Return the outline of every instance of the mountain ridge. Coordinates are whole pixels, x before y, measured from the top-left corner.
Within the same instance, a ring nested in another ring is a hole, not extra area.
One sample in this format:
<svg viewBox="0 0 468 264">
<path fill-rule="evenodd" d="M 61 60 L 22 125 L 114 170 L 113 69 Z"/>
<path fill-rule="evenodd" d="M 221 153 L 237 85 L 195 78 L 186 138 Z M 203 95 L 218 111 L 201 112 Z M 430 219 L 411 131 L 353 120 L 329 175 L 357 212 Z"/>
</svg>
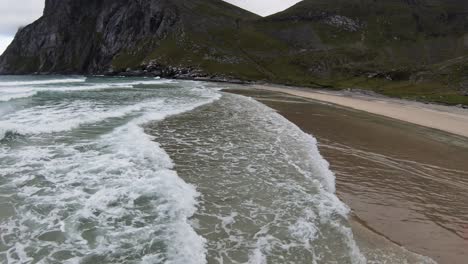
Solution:
<svg viewBox="0 0 468 264">
<path fill-rule="evenodd" d="M 468 58 L 468 4 L 460 0 L 305 0 L 284 11 L 264 18 L 219 0 L 145 0 L 135 1 L 47 0 L 43 17 L 18 32 L 13 42 L 0 58 L 0 73 L 7 74 L 56 73 L 69 74 L 146 75 L 168 77 L 271 82 L 292 85 L 335 88 L 359 88 L 370 89 L 387 95 L 419 100 L 468 105 Z"/>
</svg>

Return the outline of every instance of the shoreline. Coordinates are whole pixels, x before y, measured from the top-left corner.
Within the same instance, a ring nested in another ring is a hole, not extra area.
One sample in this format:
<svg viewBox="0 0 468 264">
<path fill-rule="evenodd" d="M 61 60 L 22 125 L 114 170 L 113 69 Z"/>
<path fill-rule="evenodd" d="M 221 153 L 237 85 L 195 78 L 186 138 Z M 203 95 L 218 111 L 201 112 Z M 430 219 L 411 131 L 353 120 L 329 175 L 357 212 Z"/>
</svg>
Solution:
<svg viewBox="0 0 468 264">
<path fill-rule="evenodd" d="M 376 94 L 375 96 L 366 94 L 361 94 L 356 92 L 342 91 L 328 91 L 309 88 L 291 87 L 287 87 L 271 85 L 260 85 L 256 84 L 249 87 L 256 89 L 282 93 L 333 104 L 357 110 L 390 118 L 446 132 L 463 137 L 468 138 L 468 110 L 466 109 L 450 106 L 413 101 L 387 97 Z"/>
<path fill-rule="evenodd" d="M 330 168 L 336 176 L 337 196 L 352 209 L 349 219 L 359 243 L 371 257 L 380 246 L 400 257 L 403 264 L 405 258 L 411 263 L 426 263 L 417 256 L 426 256 L 442 264 L 462 264 L 468 255 L 463 249 L 468 246 L 468 239 L 463 239 L 464 225 L 468 220 L 463 214 L 468 208 L 465 201 L 468 197 L 468 138 L 443 131 L 424 127 L 396 119 L 331 103 L 283 92 L 284 87 L 274 91 L 253 86 L 233 86 L 222 91 L 250 97 L 270 107 L 306 132 L 317 138 L 320 153 L 330 164 Z M 388 99 L 363 95 L 368 101 Z M 391 102 L 393 106 L 413 103 L 402 100 L 399 104 Z M 348 97 L 363 96 L 353 92 Z M 352 102 L 362 102 L 363 98 Z M 299 88 L 291 91 L 303 91 Z M 436 108 L 440 105 L 431 105 Z"/>
<path fill-rule="evenodd" d="M 253 87 L 255 89 L 260 89 L 273 91 L 277 91 L 310 99 L 332 103 L 372 113 L 371 111 L 355 108 L 347 104 L 332 101 L 323 97 L 317 98 L 301 94 L 307 92 L 315 95 L 320 94 L 328 96 L 335 96 L 351 98 L 360 98 L 366 101 L 379 100 L 388 102 L 392 101 L 404 104 L 413 104 L 423 106 L 420 108 L 425 108 L 424 106 L 431 105 L 437 112 L 437 108 L 444 109 L 450 109 L 456 112 L 464 111 L 468 122 L 468 105 L 455 105 L 426 101 L 420 101 L 401 99 L 393 97 L 389 97 L 375 92 L 371 90 L 363 90 L 366 94 L 355 91 L 351 91 L 344 89 L 337 90 L 327 89 L 326 86 L 320 86 L 324 89 L 311 87 L 291 86 L 286 84 L 276 83 L 266 83 L 261 81 L 236 79 L 230 77 L 213 75 L 211 76 L 176 73 L 168 75 L 155 75 L 150 72 L 146 73 L 140 71 L 132 72 L 104 73 L 91 74 L 69 73 L 45 73 L 23 74 L 16 74 L 0 73 L 0 76 L 22 76 L 26 75 L 37 76 L 66 76 L 73 75 L 87 77 L 113 77 L 136 78 L 153 78 L 160 77 L 161 79 L 195 81 L 213 83 L 240 85 Z M 382 115 L 411 123 L 415 122 L 405 120 L 400 118 L 379 113 L 374 114 Z M 445 131 L 454 134 L 458 134 L 457 132 L 453 132 L 438 128 L 432 127 L 433 128 Z M 181 71 L 188 69 L 174 68 L 173 70 Z M 468 138 L 468 131 L 464 136 Z M 448 112 L 443 110 L 440 112 Z M 418 124 L 424 126 L 428 125 Z"/>
</svg>

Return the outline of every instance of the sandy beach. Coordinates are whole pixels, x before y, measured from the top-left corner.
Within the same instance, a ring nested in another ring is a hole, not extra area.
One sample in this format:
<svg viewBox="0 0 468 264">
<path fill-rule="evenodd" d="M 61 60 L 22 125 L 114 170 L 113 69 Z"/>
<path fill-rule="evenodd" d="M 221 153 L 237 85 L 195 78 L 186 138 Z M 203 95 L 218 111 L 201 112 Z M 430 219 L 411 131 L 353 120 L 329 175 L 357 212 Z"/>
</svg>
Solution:
<svg viewBox="0 0 468 264">
<path fill-rule="evenodd" d="M 304 88 L 295 88 L 264 85 L 255 85 L 253 88 L 284 93 L 307 98 L 331 103 L 351 108 L 408 122 L 419 125 L 436 129 L 463 136 L 468 138 L 468 110 L 454 107 L 416 102 L 412 101 L 395 99 L 386 97 L 379 97 L 350 92 L 339 92 L 315 90 Z"/>
<path fill-rule="evenodd" d="M 468 258 L 468 232 L 468 194 L 468 141 L 464 136 L 468 131 L 463 110 L 450 107 L 426 105 L 418 103 L 356 95 L 351 96 L 335 93 L 307 91 L 296 89 L 256 86 L 257 89 L 244 88 L 229 91 L 254 98 L 272 108 L 318 140 L 320 152 L 330 164 L 330 168 L 336 175 L 337 194 L 352 210 L 353 228 L 357 238 L 363 240 L 363 245 L 376 243 L 374 239 L 367 239 L 369 230 L 382 238 L 415 253 L 427 256 L 442 264 L 464 264 Z M 450 124 L 449 129 L 445 129 L 441 124 Z M 426 124 L 421 126 L 411 123 Z"/>
</svg>

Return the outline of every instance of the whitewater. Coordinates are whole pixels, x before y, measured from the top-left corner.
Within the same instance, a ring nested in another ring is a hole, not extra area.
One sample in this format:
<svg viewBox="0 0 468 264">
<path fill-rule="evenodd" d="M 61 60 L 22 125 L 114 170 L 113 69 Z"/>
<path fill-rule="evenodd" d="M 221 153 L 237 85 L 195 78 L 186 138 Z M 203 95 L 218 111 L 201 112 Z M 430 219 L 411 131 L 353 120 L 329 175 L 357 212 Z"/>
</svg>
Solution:
<svg viewBox="0 0 468 264">
<path fill-rule="evenodd" d="M 269 108 L 249 98 L 221 92 L 219 85 L 192 81 L 181 81 L 150 78 L 22 76 L 1 76 L 0 82 L 0 262 L 5 263 L 274 263 L 364 263 L 368 262 L 358 245 L 349 224 L 349 208 L 335 196 L 335 177 L 319 153 L 316 140 Z"/>
</svg>

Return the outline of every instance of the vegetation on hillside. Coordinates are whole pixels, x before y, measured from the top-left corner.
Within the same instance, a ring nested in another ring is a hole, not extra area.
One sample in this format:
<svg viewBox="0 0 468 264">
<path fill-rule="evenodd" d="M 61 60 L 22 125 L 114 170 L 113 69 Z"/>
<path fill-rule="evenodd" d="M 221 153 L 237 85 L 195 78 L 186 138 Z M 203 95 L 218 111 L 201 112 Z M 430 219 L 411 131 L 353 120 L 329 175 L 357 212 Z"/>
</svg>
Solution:
<svg viewBox="0 0 468 264">
<path fill-rule="evenodd" d="M 162 0 L 156 5 L 151 1 L 130 2 L 122 0 L 103 0 L 88 10 L 84 7 L 71 15 L 67 14 L 68 6 L 76 4 L 76 0 L 47 0 L 45 16 L 33 24 L 21 30 L 10 47 L 0 59 L 0 72 L 25 73 L 119 73 L 132 72 L 143 73 L 153 69 L 153 74 L 172 76 L 176 73 L 189 72 L 181 77 L 199 76 L 270 82 L 292 85 L 336 89 L 355 88 L 372 90 L 389 96 L 442 103 L 468 105 L 468 2 L 464 0 L 305 0 L 280 13 L 263 18 L 219 0 Z M 54 28 L 53 38 L 44 33 Z M 42 43 L 43 48 L 33 43 Z"/>
</svg>

